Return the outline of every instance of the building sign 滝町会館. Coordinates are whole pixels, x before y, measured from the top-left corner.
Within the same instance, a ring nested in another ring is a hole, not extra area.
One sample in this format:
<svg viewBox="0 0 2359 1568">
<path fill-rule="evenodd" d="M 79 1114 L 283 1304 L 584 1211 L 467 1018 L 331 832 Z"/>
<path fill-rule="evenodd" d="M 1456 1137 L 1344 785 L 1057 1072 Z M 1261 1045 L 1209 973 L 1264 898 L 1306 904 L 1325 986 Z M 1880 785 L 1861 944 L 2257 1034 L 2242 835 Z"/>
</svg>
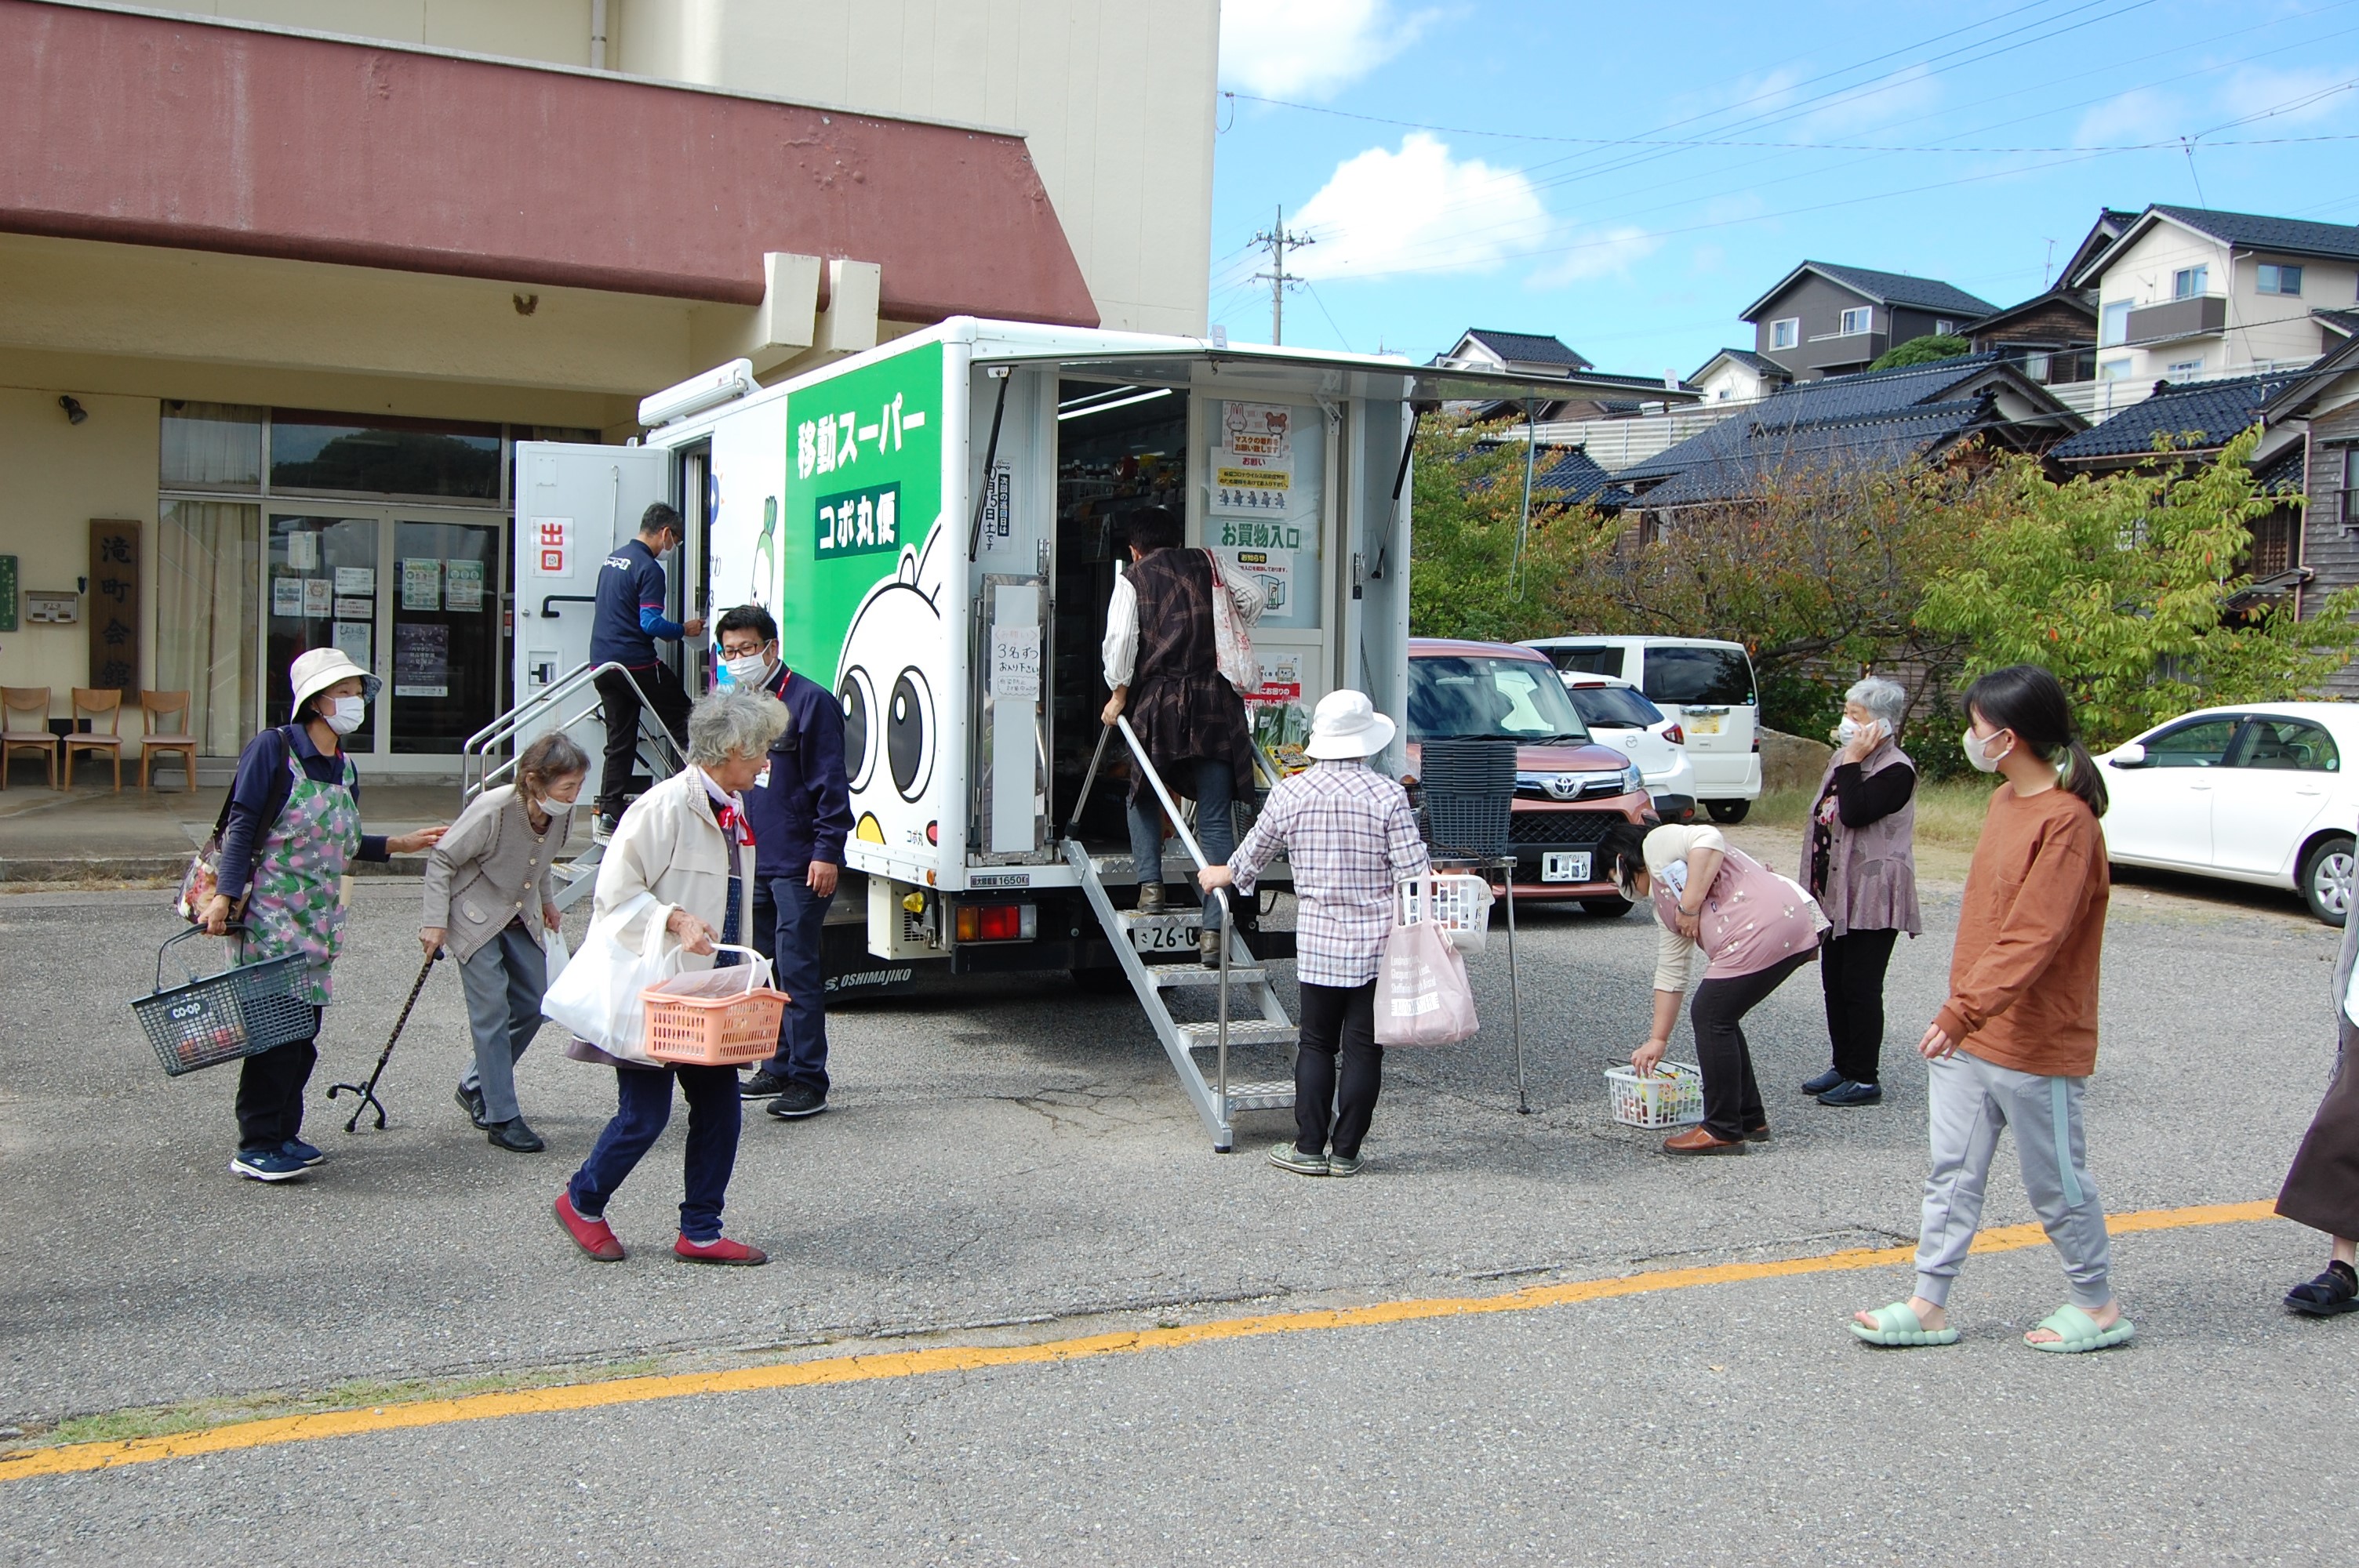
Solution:
<svg viewBox="0 0 2359 1568">
<path fill-rule="evenodd" d="M 142 525 L 137 520 L 94 519 L 90 522 L 90 555 L 88 602 L 89 669 L 92 687 L 133 695 L 139 689 L 142 661 L 140 554 Z"/>
</svg>

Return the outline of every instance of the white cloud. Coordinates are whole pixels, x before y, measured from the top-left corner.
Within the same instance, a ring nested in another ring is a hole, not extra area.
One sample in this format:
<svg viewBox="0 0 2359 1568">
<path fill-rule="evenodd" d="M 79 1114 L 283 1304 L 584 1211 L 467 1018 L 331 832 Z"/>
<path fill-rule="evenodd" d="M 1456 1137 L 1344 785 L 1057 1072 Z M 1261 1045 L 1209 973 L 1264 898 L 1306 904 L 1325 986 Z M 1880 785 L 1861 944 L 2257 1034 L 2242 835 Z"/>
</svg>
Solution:
<svg viewBox="0 0 2359 1568">
<path fill-rule="evenodd" d="M 1625 272 L 1633 264 L 1661 249 L 1660 238 L 1636 225 L 1616 225 L 1602 229 L 1577 231 L 1563 245 L 1561 254 L 1537 271 L 1528 281 L 1533 287 L 1550 288 Z"/>
<path fill-rule="evenodd" d="M 1389 0 L 1232 0 L 1222 8 L 1219 71 L 1223 82 L 1247 92 L 1280 98 L 1325 98 L 1376 69 L 1409 45 L 1435 17 L 1431 11 L 1397 18 Z"/>
<path fill-rule="evenodd" d="M 1930 112 L 1943 97 L 1942 82 L 1921 62 L 1864 86 L 1844 90 L 1836 101 L 1803 115 L 1793 126 L 1797 140 L 1835 140 L 1888 124 L 1909 115 Z"/>
<path fill-rule="evenodd" d="M 2233 118 L 2268 114 L 2266 124 L 2281 126 L 2314 122 L 2346 112 L 2359 97 L 2359 91 L 2332 91 L 2354 77 L 2350 69 L 2324 67 L 2274 70 L 2247 66 L 2234 72 L 2221 92 L 2220 106 Z"/>
<path fill-rule="evenodd" d="M 1407 272 L 1473 271 L 1492 268 L 1515 253 L 1529 253 L 1546 244 L 1552 224 L 1530 180 L 1520 171 L 1493 168 L 1477 159 L 1454 159 L 1446 145 L 1424 132 L 1407 135 L 1397 151 L 1374 147 L 1341 163 L 1326 184 L 1288 220 L 1288 226 L 1318 241 L 1288 259 L 1291 269 L 1309 278 L 1375 277 Z"/>
<path fill-rule="evenodd" d="M 2184 115 L 2176 99 L 2148 88 L 2136 88 L 2093 106 L 2082 116 L 2074 134 L 2074 145 L 2087 146 L 2167 141 L 2179 135 Z"/>
</svg>

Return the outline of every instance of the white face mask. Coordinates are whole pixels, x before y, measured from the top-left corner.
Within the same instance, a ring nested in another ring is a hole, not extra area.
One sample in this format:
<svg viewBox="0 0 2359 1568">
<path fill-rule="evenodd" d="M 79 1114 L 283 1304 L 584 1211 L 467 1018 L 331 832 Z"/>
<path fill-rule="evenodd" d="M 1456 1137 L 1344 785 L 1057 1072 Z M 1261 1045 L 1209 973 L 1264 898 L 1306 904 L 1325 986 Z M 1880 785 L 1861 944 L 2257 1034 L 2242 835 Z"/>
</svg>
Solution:
<svg viewBox="0 0 2359 1568">
<path fill-rule="evenodd" d="M 356 696 L 347 696 L 332 698 L 330 709 L 322 718 L 332 731 L 340 736 L 351 734 L 361 726 L 366 712 L 365 698 Z"/>
<path fill-rule="evenodd" d="M 722 665 L 734 685 L 749 688 L 758 687 L 767 677 L 771 665 L 766 653 L 758 652 L 754 654 L 723 659 Z"/>
<path fill-rule="evenodd" d="M 1846 715 L 1842 720 L 1837 729 L 1838 744 L 1847 746 L 1864 730 L 1875 727 L 1875 720 L 1867 725 L 1864 725 Z"/>
<path fill-rule="evenodd" d="M 1995 756 L 1989 753 L 1988 747 L 1996 738 L 1995 734 L 1989 741 L 1979 738 L 1970 730 L 1963 735 L 1962 742 L 1964 754 L 1971 765 L 1978 771 L 1988 773 L 1997 772 L 2000 762 L 2016 749 L 2011 740 L 2005 751 Z"/>
</svg>

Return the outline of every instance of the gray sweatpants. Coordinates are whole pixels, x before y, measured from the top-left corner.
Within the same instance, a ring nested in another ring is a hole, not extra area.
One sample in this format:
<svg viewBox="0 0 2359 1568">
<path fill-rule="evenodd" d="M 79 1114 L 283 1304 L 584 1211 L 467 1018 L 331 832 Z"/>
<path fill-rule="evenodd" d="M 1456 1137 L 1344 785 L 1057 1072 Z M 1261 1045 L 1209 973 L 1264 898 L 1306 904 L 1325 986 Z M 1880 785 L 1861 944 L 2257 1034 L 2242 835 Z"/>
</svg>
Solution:
<svg viewBox="0 0 2359 1568">
<path fill-rule="evenodd" d="M 2050 1241 L 2063 1258 L 2072 1304 L 2093 1312 L 2111 1300 L 2108 1233 L 2099 1195 L 2086 1170 L 2081 1108 L 2086 1079 L 2041 1076 L 2009 1069 L 1962 1052 L 1930 1064 L 1929 1119 L 1931 1167 L 1924 1186 L 1915 1293 L 1930 1303 L 1943 1304 L 1975 1234 L 2000 1131 L 2011 1126 L 2027 1195 Z"/>
<path fill-rule="evenodd" d="M 504 1122 L 520 1116 L 514 1083 L 514 1066 L 544 1022 L 540 1009 L 545 990 L 546 956 L 541 942 L 512 922 L 459 966 L 474 1046 L 474 1064 L 461 1081 L 463 1088 L 483 1090 L 486 1122 Z"/>
</svg>

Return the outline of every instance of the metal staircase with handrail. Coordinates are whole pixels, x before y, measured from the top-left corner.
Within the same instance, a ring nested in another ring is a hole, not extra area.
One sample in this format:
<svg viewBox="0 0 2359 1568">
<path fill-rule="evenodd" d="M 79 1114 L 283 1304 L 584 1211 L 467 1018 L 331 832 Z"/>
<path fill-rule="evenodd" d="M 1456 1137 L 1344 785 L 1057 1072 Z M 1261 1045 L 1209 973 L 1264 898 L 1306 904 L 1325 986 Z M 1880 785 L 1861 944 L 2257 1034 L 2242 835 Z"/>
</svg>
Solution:
<svg viewBox="0 0 2359 1568">
<path fill-rule="evenodd" d="M 1281 1079 L 1230 1082 L 1231 1046 L 1296 1047 L 1299 1034 L 1270 985 L 1267 970 L 1244 947 L 1236 931 L 1228 889 L 1216 890 L 1221 924 L 1217 969 L 1208 969 L 1192 957 L 1185 964 L 1147 964 L 1135 945 L 1134 928 L 1146 917 L 1113 905 L 1098 862 L 1075 835 L 1082 803 L 1086 802 L 1112 735 L 1119 730 L 1144 781 L 1153 789 L 1194 865 L 1201 871 L 1208 863 L 1179 806 L 1150 762 L 1126 718 L 1118 717 L 1102 733 L 1063 840 L 1063 850 L 1159 1040 L 1220 1153 L 1234 1148 L 1233 1117 L 1239 1110 L 1289 1108 L 1296 1101 L 1291 1074 Z M 1198 991 L 1215 989 L 1216 1017 L 1210 1022 L 1181 1022 L 1174 1017 L 1168 1000 L 1176 992 Z M 1234 1019 L 1232 989 L 1242 985 L 1261 1014 L 1257 1019 Z M 1208 1050 L 1213 1057 L 1209 1079 L 1197 1054 Z"/>
<path fill-rule="evenodd" d="M 516 761 L 515 739 L 530 728 L 567 730 L 600 710 L 593 687 L 601 675 L 619 672 L 640 696 L 638 761 L 647 762 L 648 741 L 655 743 L 650 774 L 659 782 L 685 767 L 685 757 L 655 714 L 646 693 L 627 666 L 611 661 L 599 664 L 584 663 L 502 714 L 469 738 L 462 746 L 462 806 L 513 775 Z M 554 901 L 560 911 L 569 908 L 592 890 L 605 842 L 593 830 L 582 853 L 556 868 L 563 881 Z M 592 694 L 588 705 L 567 716 L 563 707 L 586 690 Z M 503 759 L 495 756 L 503 747 L 510 752 Z"/>
</svg>

